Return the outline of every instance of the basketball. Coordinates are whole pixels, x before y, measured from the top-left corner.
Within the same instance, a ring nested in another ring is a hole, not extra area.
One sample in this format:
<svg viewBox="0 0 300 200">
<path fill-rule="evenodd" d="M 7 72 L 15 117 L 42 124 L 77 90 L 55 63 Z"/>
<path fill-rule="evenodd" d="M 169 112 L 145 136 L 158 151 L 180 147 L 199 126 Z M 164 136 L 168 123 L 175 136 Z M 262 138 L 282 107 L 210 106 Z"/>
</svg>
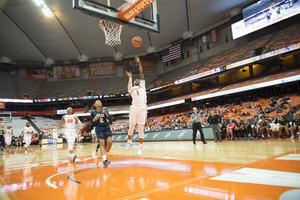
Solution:
<svg viewBox="0 0 300 200">
<path fill-rule="evenodd" d="M 142 38 L 138 36 L 134 36 L 136 37 L 133 37 L 132 41 L 132 45 L 137 48 L 141 46 L 143 42 Z"/>
</svg>

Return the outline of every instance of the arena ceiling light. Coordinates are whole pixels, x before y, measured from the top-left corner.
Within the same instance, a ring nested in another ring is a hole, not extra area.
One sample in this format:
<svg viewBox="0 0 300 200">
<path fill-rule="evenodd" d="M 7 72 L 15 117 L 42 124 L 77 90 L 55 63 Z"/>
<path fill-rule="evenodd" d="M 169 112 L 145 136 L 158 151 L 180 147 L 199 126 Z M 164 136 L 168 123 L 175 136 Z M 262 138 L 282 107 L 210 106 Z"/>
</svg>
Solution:
<svg viewBox="0 0 300 200">
<path fill-rule="evenodd" d="M 45 0 L 33 0 L 36 4 L 39 8 L 40 6 L 40 8 L 45 16 L 49 17 L 53 17 L 54 16 L 52 11 L 50 9 L 46 4 L 44 1 Z"/>
</svg>

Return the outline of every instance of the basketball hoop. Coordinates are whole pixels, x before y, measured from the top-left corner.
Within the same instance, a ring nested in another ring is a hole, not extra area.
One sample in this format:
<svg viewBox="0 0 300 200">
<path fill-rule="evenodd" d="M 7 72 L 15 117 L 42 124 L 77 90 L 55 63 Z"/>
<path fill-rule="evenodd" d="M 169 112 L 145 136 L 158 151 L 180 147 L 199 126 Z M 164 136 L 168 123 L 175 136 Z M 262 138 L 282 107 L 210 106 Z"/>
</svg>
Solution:
<svg viewBox="0 0 300 200">
<path fill-rule="evenodd" d="M 102 19 L 101 19 L 98 24 L 100 28 L 104 31 L 106 39 L 105 44 L 109 46 L 114 46 L 121 45 L 121 40 L 120 36 L 122 31 L 123 26 L 120 24 L 113 21 Z"/>
</svg>

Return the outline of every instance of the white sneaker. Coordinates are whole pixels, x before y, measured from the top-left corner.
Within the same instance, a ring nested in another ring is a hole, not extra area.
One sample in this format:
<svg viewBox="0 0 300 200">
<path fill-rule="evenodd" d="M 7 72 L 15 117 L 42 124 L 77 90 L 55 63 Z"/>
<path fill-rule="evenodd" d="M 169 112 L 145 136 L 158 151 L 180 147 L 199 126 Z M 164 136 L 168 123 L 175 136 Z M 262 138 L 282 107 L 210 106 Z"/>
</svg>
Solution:
<svg viewBox="0 0 300 200">
<path fill-rule="evenodd" d="M 126 147 L 127 148 L 125 148 L 127 152 L 132 144 L 132 142 L 127 142 Z"/>
<path fill-rule="evenodd" d="M 142 155 L 142 148 L 139 146 L 138 148 L 137 155 L 140 156 Z"/>
<path fill-rule="evenodd" d="M 25 155 L 28 155 L 28 151 L 26 149 L 25 151 Z"/>
<path fill-rule="evenodd" d="M 291 135 L 291 139 L 295 138 L 294 137 L 294 135 Z"/>
<path fill-rule="evenodd" d="M 140 147 L 142 151 L 143 148 L 143 144 L 139 144 L 139 149 Z"/>
</svg>

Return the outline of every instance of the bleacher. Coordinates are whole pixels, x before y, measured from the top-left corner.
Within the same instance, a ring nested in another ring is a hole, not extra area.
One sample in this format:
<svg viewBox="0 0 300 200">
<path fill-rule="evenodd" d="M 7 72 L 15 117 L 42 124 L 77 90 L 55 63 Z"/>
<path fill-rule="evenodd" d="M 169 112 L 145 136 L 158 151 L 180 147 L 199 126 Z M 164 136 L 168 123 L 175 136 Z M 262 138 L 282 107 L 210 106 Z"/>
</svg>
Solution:
<svg viewBox="0 0 300 200">
<path fill-rule="evenodd" d="M 30 97 L 34 97 L 38 93 L 41 82 L 37 80 L 23 77 L 20 77 L 14 76 L 13 79 L 15 82 L 19 92 L 20 96 L 24 95 L 28 95 Z"/>
<path fill-rule="evenodd" d="M 277 32 L 274 37 L 268 44 L 272 50 L 274 50 L 288 46 L 299 42 L 300 40 L 300 33 L 299 35 L 300 29 L 300 25 L 299 23 L 290 26 Z"/>
<path fill-rule="evenodd" d="M 59 120 L 55 120 L 43 117 L 35 117 L 34 116 L 33 121 L 42 131 L 47 132 L 51 129 L 52 129 L 56 126 L 58 126 L 60 121 Z M 15 136 L 19 136 L 24 128 L 27 121 L 27 120 L 21 118 L 23 117 L 20 116 L 12 116 L 12 122 L 10 123 L 5 123 L 6 128 L 9 125 L 13 127 L 14 135 Z"/>
<path fill-rule="evenodd" d="M 1 71 L 0 76 L 0 87 L 1 93 L 0 97 L 5 98 L 20 98 L 23 94 L 27 94 L 31 98 L 46 98 L 69 97 L 83 96 L 87 95 L 87 92 L 92 90 L 99 94 L 117 94 L 127 92 L 127 87 L 128 79 L 126 76 L 114 77 L 103 77 L 86 79 L 53 81 L 43 82 L 27 78 L 18 77 Z M 199 61 L 195 63 L 184 66 L 157 76 L 154 75 L 146 76 L 147 89 L 153 88 L 170 83 L 182 78 L 223 66 L 255 56 L 255 49 L 262 47 L 266 47 L 265 51 L 268 51 L 284 47 L 300 41 L 300 37 L 299 33 L 300 29 L 300 24 L 298 23 L 284 28 L 277 32 L 267 34 L 261 37 L 248 42 L 243 45 L 240 45 L 208 58 Z"/>
<path fill-rule="evenodd" d="M 152 87 L 156 87 L 170 83 L 174 82 L 176 80 L 190 76 L 199 73 L 203 72 L 220 67 L 252 57 L 256 56 L 254 50 L 262 47 L 266 48 L 264 53 L 291 45 L 296 43 L 300 41 L 300 25 L 299 23 L 287 27 L 277 32 L 271 33 L 263 36 L 259 38 L 253 40 L 243 45 L 237 46 L 219 54 L 215 55 L 203 60 L 174 70 L 170 72 L 165 73 L 159 76 L 153 83 Z"/>
<path fill-rule="evenodd" d="M 4 72 L 0 72 L 0 89 L 1 93 L 0 94 L 0 98 L 19 98 L 20 96 L 16 89 L 16 86 L 14 80 L 10 74 Z"/>
<path fill-rule="evenodd" d="M 85 80 L 74 80 L 58 81 L 54 81 L 42 82 L 39 88 L 39 92 L 36 96 L 36 98 L 47 98 L 66 97 L 70 97 L 83 96 L 87 95 L 87 92 L 91 90 L 95 91 L 98 94 L 118 94 L 127 92 L 128 78 L 124 76 L 120 77 L 108 77 L 96 78 Z M 149 76 L 145 75 L 146 83 L 154 81 L 153 80 L 157 76 Z"/>
</svg>

